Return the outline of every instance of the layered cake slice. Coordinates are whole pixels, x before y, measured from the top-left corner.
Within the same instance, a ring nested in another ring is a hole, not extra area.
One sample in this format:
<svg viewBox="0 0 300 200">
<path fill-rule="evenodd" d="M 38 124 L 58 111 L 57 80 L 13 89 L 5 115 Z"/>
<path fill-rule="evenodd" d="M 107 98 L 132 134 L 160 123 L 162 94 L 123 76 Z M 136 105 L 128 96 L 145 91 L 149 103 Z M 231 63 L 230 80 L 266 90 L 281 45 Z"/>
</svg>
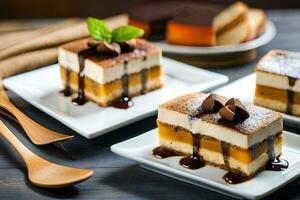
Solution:
<svg viewBox="0 0 300 200">
<path fill-rule="evenodd" d="M 161 49 L 141 39 L 135 39 L 135 43 L 134 50 L 130 52 L 125 52 L 118 55 L 112 55 L 100 53 L 92 49 L 90 55 L 82 61 L 82 52 L 87 52 L 89 48 L 88 43 L 89 39 L 84 39 L 66 44 L 59 48 L 59 61 L 61 72 L 61 78 L 65 87 L 70 87 L 71 91 L 78 92 L 83 91 L 86 98 L 92 100 L 102 106 L 108 106 L 114 103 L 124 96 L 131 97 L 146 93 L 159 88 L 162 87 L 162 71 L 160 62 L 161 58 Z M 80 85 L 80 81 L 85 84 Z"/>
<path fill-rule="evenodd" d="M 241 2 L 237 2 L 222 11 L 214 20 L 214 26 L 216 30 L 216 34 L 217 44 L 220 45 L 236 44 L 248 41 L 254 38 L 254 34 L 250 21 L 248 14 L 248 9 L 247 5 Z"/>
<path fill-rule="evenodd" d="M 161 49 L 142 39 L 132 38 L 133 35 L 139 35 L 140 30 L 131 26 L 121 27 L 115 30 L 111 34 L 108 30 L 102 34 L 98 33 L 106 29 L 104 24 L 99 20 L 94 19 L 91 23 L 96 30 L 90 30 L 91 34 L 94 38 L 87 38 L 68 43 L 59 47 L 59 54 L 58 59 L 60 67 L 62 82 L 65 88 L 62 92 L 67 96 L 75 92 L 77 96 L 73 101 L 76 105 L 81 105 L 87 100 L 91 100 L 104 107 L 111 105 L 122 108 L 131 105 L 130 97 L 137 96 L 162 87 Z"/>
<path fill-rule="evenodd" d="M 167 157 L 167 151 L 171 155 L 176 154 L 188 156 L 180 160 L 180 164 L 185 167 L 192 169 L 196 169 L 206 164 L 216 166 L 229 171 L 225 177 L 227 181 L 233 183 L 233 177 L 239 177 L 239 182 L 252 177 L 264 168 L 273 168 L 269 166 L 273 161 L 279 165 L 279 157 L 282 152 L 282 146 L 283 142 L 282 131 L 283 127 L 281 114 L 268 109 L 252 105 L 244 105 L 237 99 L 228 99 L 222 96 L 214 94 L 193 93 L 174 99 L 159 106 L 157 124 L 158 124 L 159 140 L 160 147 L 152 152 L 158 157 Z M 280 167 L 287 167 L 286 163 Z"/>
<path fill-rule="evenodd" d="M 256 85 L 255 96 L 254 100 L 255 104 L 261 106 L 285 113 L 300 116 L 300 53 L 296 52 L 292 52 L 280 50 L 270 50 L 258 63 L 256 67 Z"/>
<path fill-rule="evenodd" d="M 164 1 L 159 3 L 150 3 L 134 6 L 129 9 L 129 23 L 142 29 L 145 31 L 145 37 L 151 40 L 161 40 L 166 39 L 168 43 L 181 45 L 202 46 L 208 46 L 234 44 L 245 42 L 255 38 L 257 32 L 258 34 L 262 32 L 264 26 L 263 21 L 264 13 L 254 9 L 249 14 L 247 5 L 241 2 L 237 2 L 225 8 L 222 6 L 215 4 L 207 3 L 185 2 L 176 1 L 168 2 Z"/>
<path fill-rule="evenodd" d="M 173 2 L 156 2 L 155 4 L 151 3 L 145 3 L 138 5 L 133 6 L 128 10 L 129 18 L 129 24 L 133 25 L 142 29 L 145 31 L 144 37 L 150 40 L 161 40 L 165 39 L 166 29 L 166 25 L 168 21 L 172 18 L 173 14 L 184 7 L 185 3 L 177 1 Z"/>
<path fill-rule="evenodd" d="M 265 14 L 263 10 L 261 9 L 250 8 L 248 12 L 248 16 L 250 21 L 250 24 L 252 28 L 254 35 L 254 37 L 258 37 L 259 36 L 264 32 L 266 25 L 266 23 L 267 19 Z"/>
<path fill-rule="evenodd" d="M 167 40 L 169 43 L 183 45 L 211 46 L 216 45 L 216 40 L 215 29 L 213 26 L 213 22 L 215 18 L 220 12 L 224 7 L 214 5 L 202 4 L 204 5 L 199 5 L 191 5 L 187 6 L 183 9 L 174 14 L 172 19 L 167 24 Z"/>
</svg>

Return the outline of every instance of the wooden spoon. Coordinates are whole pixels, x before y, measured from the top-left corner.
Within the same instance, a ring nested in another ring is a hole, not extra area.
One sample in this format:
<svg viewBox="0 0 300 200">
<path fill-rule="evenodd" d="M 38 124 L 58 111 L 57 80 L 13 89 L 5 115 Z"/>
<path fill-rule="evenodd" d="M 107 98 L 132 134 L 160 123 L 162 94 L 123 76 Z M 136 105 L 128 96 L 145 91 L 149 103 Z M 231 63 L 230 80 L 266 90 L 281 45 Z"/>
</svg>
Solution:
<svg viewBox="0 0 300 200">
<path fill-rule="evenodd" d="M 74 137 L 75 136 L 69 135 L 67 135 L 55 132 L 44 127 L 40 125 L 31 119 L 27 116 L 11 103 L 3 87 L 2 81 L 0 78 L 0 107 L 6 110 L 12 114 L 18 121 L 23 128 L 30 139 L 34 144 L 39 145 L 45 145 L 54 142 L 70 139 Z"/>
<path fill-rule="evenodd" d="M 0 119 L 0 134 L 4 136 L 10 144 L 14 147 L 24 160 L 27 167 L 28 175 L 30 181 L 34 184 L 41 187 L 52 188 L 56 188 L 69 186 L 78 183 L 87 179 L 93 175 L 93 170 L 74 168 L 59 165 L 48 161 L 43 159 L 32 152 L 21 143 L 12 132 L 8 129 L 4 123 Z"/>
</svg>

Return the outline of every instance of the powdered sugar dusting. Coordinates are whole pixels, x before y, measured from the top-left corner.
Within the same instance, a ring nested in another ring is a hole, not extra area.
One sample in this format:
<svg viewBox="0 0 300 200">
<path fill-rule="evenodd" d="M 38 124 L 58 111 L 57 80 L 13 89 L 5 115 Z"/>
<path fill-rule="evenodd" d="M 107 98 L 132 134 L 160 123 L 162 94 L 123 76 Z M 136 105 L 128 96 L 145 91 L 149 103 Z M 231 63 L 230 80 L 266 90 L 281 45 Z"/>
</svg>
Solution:
<svg viewBox="0 0 300 200">
<path fill-rule="evenodd" d="M 281 75 L 288 76 L 294 78 L 300 78 L 300 53 L 296 52 L 280 51 L 276 51 L 276 53 L 272 55 L 268 56 L 259 63 L 258 69 L 264 71 Z"/>
</svg>

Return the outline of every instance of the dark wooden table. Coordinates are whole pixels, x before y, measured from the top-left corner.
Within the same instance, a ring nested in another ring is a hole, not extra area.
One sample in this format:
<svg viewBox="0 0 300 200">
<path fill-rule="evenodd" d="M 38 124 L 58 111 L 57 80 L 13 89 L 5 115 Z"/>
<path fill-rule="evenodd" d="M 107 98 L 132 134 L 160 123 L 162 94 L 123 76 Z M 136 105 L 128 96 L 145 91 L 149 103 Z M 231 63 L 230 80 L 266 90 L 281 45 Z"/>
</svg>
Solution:
<svg viewBox="0 0 300 200">
<path fill-rule="evenodd" d="M 51 161 L 62 164 L 71 166 L 94 169 L 95 173 L 92 178 L 76 186 L 62 189 L 43 189 L 30 184 L 27 178 L 26 170 L 22 161 L 16 153 L 4 139 L 0 139 L 0 199 L 113 199 L 165 199 L 169 200 L 196 199 L 230 199 L 229 197 L 204 189 L 175 180 L 140 168 L 137 163 L 118 156 L 109 151 L 111 145 L 129 138 L 143 133 L 154 128 L 156 116 L 150 117 L 115 131 L 109 133 L 92 140 L 87 140 L 52 118 L 27 103 L 15 95 L 10 93 L 11 98 L 17 106 L 34 119 L 49 128 L 59 131 L 72 133 L 77 136 L 71 141 L 65 142 L 61 145 L 57 146 L 52 145 L 40 147 L 32 145 L 18 124 L 4 117 L 0 117 L 25 145 L 38 154 Z M 278 29 L 278 33 L 276 37 L 272 42 L 258 50 L 258 59 L 262 56 L 269 50 L 273 48 L 277 48 L 289 50 L 300 50 L 300 10 L 276 10 L 268 12 L 269 18 L 274 21 Z M 283 188 L 269 196 L 268 199 L 300 199 L 300 179 L 297 179 Z M 211 69 L 213 71 L 228 75 L 232 81 L 251 73 L 257 60 L 253 63 L 237 67 L 219 68 Z"/>
</svg>

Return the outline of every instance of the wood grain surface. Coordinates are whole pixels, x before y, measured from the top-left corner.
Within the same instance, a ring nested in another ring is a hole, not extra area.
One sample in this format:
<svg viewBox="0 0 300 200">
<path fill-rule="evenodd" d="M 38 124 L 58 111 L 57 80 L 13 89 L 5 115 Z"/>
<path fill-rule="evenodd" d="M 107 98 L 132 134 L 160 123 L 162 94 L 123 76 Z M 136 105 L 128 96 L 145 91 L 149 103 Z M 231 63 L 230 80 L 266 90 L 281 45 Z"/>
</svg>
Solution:
<svg viewBox="0 0 300 200">
<path fill-rule="evenodd" d="M 204 189 L 175 180 L 140 168 L 137 163 L 118 156 L 110 152 L 109 147 L 114 144 L 152 129 L 156 126 L 155 121 L 156 115 L 135 123 L 92 140 L 88 140 L 80 136 L 52 118 L 27 103 L 12 93 L 9 93 L 11 100 L 21 109 L 35 120 L 47 127 L 63 133 L 65 132 L 77 135 L 74 139 L 57 145 L 52 145 L 40 147 L 34 146 L 29 140 L 21 127 L 11 120 L 0 115 L 0 117 L 7 125 L 26 146 L 39 155 L 49 160 L 64 165 L 92 169 L 96 172 L 90 179 L 76 186 L 63 189 L 42 189 L 30 184 L 26 176 L 26 171 L 24 164 L 15 152 L 4 139 L 0 138 L 0 199 L 86 199 L 153 199 L 180 200 L 185 199 L 194 200 L 212 200 L 231 199 L 229 197 Z M 268 12 L 269 18 L 275 22 L 278 30 L 278 34 L 274 40 L 269 44 L 259 49 L 257 60 L 249 64 L 237 67 L 217 68 L 212 68 L 213 71 L 228 75 L 232 81 L 248 74 L 252 72 L 256 61 L 268 51 L 272 48 L 279 48 L 289 50 L 300 50 L 300 10 L 274 10 Z M 300 178 L 296 180 L 266 198 L 268 199 L 300 199 Z M 292 130 L 298 134 L 300 131 Z"/>
</svg>

